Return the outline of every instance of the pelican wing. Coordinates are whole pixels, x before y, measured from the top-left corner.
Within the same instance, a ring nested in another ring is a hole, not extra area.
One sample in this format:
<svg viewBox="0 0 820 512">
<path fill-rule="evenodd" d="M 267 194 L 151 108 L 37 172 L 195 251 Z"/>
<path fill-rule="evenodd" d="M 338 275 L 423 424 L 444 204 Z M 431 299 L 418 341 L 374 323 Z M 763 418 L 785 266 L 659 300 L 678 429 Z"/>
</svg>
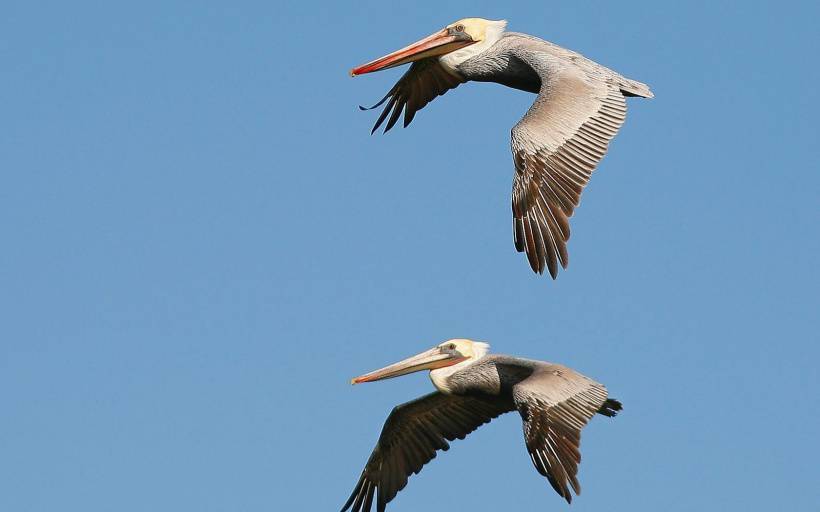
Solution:
<svg viewBox="0 0 820 512">
<path fill-rule="evenodd" d="M 417 112 L 438 96 L 445 94 L 448 90 L 453 89 L 466 80 L 449 72 L 439 63 L 438 58 L 428 58 L 414 62 L 408 70 L 382 99 L 376 104 L 369 108 L 359 107 L 364 110 L 374 109 L 387 101 L 386 105 L 376 122 L 371 132 L 374 133 L 389 115 L 384 131 L 385 133 L 394 126 L 403 110 L 404 114 L 404 127 L 408 126 Z"/>
<path fill-rule="evenodd" d="M 566 269 L 568 262 L 566 243 L 570 237 L 569 219 L 579 202 L 581 193 L 596 166 L 606 153 L 609 143 L 623 123 L 626 115 L 626 102 L 617 84 L 589 77 L 573 65 L 556 71 L 543 74 L 541 90 L 536 100 L 522 120 L 513 128 L 511 143 L 515 167 L 512 198 L 513 223 L 515 247 L 520 252 L 525 252 L 533 270 L 540 274 L 547 268 L 552 277 L 556 278 L 559 264 Z"/>
<path fill-rule="evenodd" d="M 386 506 L 407 483 L 408 477 L 414 473 L 419 473 L 424 465 L 436 456 L 436 450 L 449 450 L 448 440 L 462 439 L 477 428 L 503 413 L 513 409 L 512 404 L 495 399 L 478 397 L 450 395 L 435 392 L 394 408 L 385 423 L 378 441 L 351 495 L 343 507 L 342 512 L 350 509 L 354 512 L 370 512 L 375 493 L 378 512 L 384 511 Z"/>
<path fill-rule="evenodd" d="M 570 485 L 576 494 L 580 494 L 580 485 L 577 479 L 578 466 L 581 460 L 580 449 L 580 431 L 596 412 L 608 416 L 614 416 L 622 407 L 618 401 L 607 398 L 607 391 L 604 386 L 568 368 L 557 365 L 545 365 L 513 388 L 513 396 L 518 410 L 522 417 L 526 446 L 535 467 L 541 475 L 545 476 L 553 487 L 567 502 L 571 502 Z"/>
</svg>

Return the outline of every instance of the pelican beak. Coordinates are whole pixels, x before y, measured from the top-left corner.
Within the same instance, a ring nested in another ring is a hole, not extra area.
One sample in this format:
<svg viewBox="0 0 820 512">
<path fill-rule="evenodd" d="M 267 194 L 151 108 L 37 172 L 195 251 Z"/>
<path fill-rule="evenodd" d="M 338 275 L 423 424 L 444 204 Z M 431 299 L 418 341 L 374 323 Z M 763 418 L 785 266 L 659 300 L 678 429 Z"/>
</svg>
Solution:
<svg viewBox="0 0 820 512">
<path fill-rule="evenodd" d="M 390 68 L 425 58 L 446 54 L 476 42 L 468 34 L 445 28 L 415 43 L 368 63 L 352 69 L 349 73 L 354 76 Z"/>
<path fill-rule="evenodd" d="M 434 348 L 391 365 L 362 375 L 351 380 L 351 384 L 355 384 L 392 378 L 423 370 L 431 370 L 456 364 L 467 359 L 459 353 L 446 351 L 440 347 L 434 347 Z"/>
</svg>

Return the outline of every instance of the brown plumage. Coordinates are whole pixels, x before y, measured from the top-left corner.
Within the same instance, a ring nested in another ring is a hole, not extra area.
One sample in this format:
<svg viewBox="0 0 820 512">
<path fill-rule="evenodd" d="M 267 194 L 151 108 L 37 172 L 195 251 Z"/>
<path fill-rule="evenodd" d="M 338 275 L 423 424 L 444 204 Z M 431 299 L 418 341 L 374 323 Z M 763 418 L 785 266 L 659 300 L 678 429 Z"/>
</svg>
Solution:
<svg viewBox="0 0 820 512">
<path fill-rule="evenodd" d="M 564 269 L 568 266 L 567 242 L 570 235 L 569 220 L 580 201 L 581 193 L 598 163 L 606 153 L 609 143 L 625 120 L 626 106 L 624 98 L 619 89 L 604 82 L 587 82 L 572 68 L 550 77 L 551 83 L 537 99 L 526 115 L 512 130 L 512 145 L 515 168 L 513 181 L 512 208 L 514 220 L 514 238 L 516 250 L 526 253 L 532 269 L 540 273 L 547 269 L 552 277 L 556 277 L 559 263 Z"/>
<path fill-rule="evenodd" d="M 393 127 L 404 109 L 404 127 L 411 122 L 417 112 L 436 97 L 466 81 L 496 82 L 506 86 L 539 94 L 522 120 L 512 130 L 511 145 L 514 167 L 512 202 L 514 244 L 517 251 L 525 252 L 531 268 L 538 273 L 548 271 L 553 278 L 557 277 L 559 267 L 567 268 L 568 262 L 567 242 L 570 236 L 569 218 L 579 204 L 582 191 L 626 118 L 626 97 L 653 97 L 648 85 L 627 78 L 574 52 L 527 34 L 504 32 L 506 22 L 469 18 L 450 25 L 443 31 L 421 41 L 418 47 L 410 46 L 352 71 L 354 75 L 412 62 L 409 70 L 374 108 L 388 101 L 373 129 L 373 133 L 386 119 L 385 132 Z M 437 37 L 441 42 L 437 48 L 434 43 Z"/>
<path fill-rule="evenodd" d="M 419 473 L 424 465 L 435 458 L 437 450 L 447 451 L 452 440 L 462 439 L 477 428 L 504 413 L 517 410 L 522 418 L 526 448 L 536 469 L 567 502 L 572 502 L 572 492 L 580 494 L 581 489 L 577 476 L 580 459 L 580 431 L 596 413 L 611 417 L 621 410 L 621 402 L 608 398 L 606 387 L 569 368 L 556 364 L 499 355 L 485 355 L 488 345 L 468 340 L 450 340 L 420 355 L 355 379 L 354 383 L 383 379 L 425 369 L 432 369 L 430 374 L 437 391 L 396 407 L 387 418 L 378 441 L 342 511 L 364 512 L 370 510 L 374 501 L 379 512 L 406 486 L 410 475 Z"/>
<path fill-rule="evenodd" d="M 352 493 L 342 509 L 347 510 L 351 505 L 353 511 L 368 511 L 377 493 L 377 510 L 383 511 L 388 503 L 406 486 L 409 476 L 420 472 L 423 466 L 435 458 L 437 450 L 448 451 L 450 440 L 463 439 L 477 428 L 503 413 L 511 410 L 508 404 L 477 397 L 451 395 L 435 392 L 394 408 L 385 423 L 380 437 Z"/>
<path fill-rule="evenodd" d="M 382 111 L 372 129 L 371 134 L 375 132 L 392 111 L 384 130 L 386 132 L 394 126 L 403 110 L 404 114 L 403 126 L 407 127 L 413 119 L 417 111 L 421 109 L 438 96 L 439 96 L 467 81 L 446 71 L 436 59 L 425 59 L 413 63 L 408 70 L 382 99 L 371 107 L 358 107 L 362 110 L 370 110 L 378 107 L 389 99 L 388 103 Z"/>
</svg>

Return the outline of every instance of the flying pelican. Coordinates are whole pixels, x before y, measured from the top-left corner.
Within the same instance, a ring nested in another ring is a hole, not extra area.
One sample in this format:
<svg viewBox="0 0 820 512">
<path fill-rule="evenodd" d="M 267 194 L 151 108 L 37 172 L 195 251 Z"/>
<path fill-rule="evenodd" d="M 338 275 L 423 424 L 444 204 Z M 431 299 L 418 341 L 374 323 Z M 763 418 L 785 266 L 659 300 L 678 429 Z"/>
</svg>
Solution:
<svg viewBox="0 0 820 512">
<path fill-rule="evenodd" d="M 518 252 L 525 252 L 532 270 L 540 274 L 546 269 L 555 280 L 559 263 L 565 269 L 568 264 L 567 242 L 570 236 L 569 219 L 579 202 L 581 193 L 597 163 L 603 158 L 609 143 L 625 120 L 626 112 L 625 96 L 652 98 L 653 94 L 647 85 L 627 78 L 574 52 L 527 34 L 506 32 L 506 20 L 494 21 L 478 18 L 464 18 L 413 44 L 351 70 L 353 76 L 413 63 L 385 97 L 370 109 L 387 102 L 371 133 L 375 132 L 386 119 L 385 132 L 393 127 L 404 110 L 404 127 L 412 121 L 417 111 L 439 96 L 467 81 L 494 82 L 538 95 L 530 109 L 512 130 L 511 145 L 515 169 L 512 198 L 514 244 Z"/>
<path fill-rule="evenodd" d="M 576 475 L 581 458 L 579 448 L 581 430 L 595 413 L 613 418 L 622 408 L 621 402 L 609 398 L 604 386 L 569 368 L 556 364 L 502 355 L 487 355 L 489 344 L 464 339 L 453 339 L 399 362 L 352 379 L 353 384 L 391 378 L 427 369 L 437 391 L 396 407 L 387 418 L 377 443 L 354 489 L 341 511 L 370 512 L 375 493 L 378 512 L 383 512 L 386 506 L 407 483 L 407 478 L 436 456 L 436 450 L 449 450 L 448 440 L 462 439 L 477 428 L 503 413 L 517 410 L 522 417 L 525 443 L 535 468 L 567 502 L 571 502 L 570 485 L 577 496 L 581 492 Z"/>
</svg>

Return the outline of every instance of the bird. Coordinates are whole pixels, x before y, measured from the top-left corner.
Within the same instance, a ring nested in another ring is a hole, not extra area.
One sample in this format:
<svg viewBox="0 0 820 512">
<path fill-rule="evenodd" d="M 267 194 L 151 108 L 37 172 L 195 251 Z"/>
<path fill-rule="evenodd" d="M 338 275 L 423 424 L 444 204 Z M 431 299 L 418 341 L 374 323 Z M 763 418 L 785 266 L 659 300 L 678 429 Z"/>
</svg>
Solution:
<svg viewBox="0 0 820 512">
<path fill-rule="evenodd" d="M 514 168 L 512 198 L 513 235 L 516 251 L 525 253 L 532 270 L 541 275 L 546 269 L 555 280 L 559 265 L 566 270 L 569 260 L 566 246 L 570 236 L 569 220 L 591 175 L 624 121 L 626 114 L 626 97 L 652 98 L 653 94 L 646 84 L 627 78 L 577 53 L 531 35 L 506 31 L 507 20 L 489 20 L 481 18 L 464 18 L 417 42 L 351 70 L 351 77 L 412 63 L 410 67 L 379 102 L 362 110 L 374 109 L 386 103 L 372 130 L 371 135 L 386 121 L 384 132 L 390 131 L 404 112 L 403 125 L 407 127 L 419 111 L 435 98 L 468 81 L 493 82 L 537 95 L 535 101 L 521 120 L 512 128 L 511 141 Z"/>
<path fill-rule="evenodd" d="M 571 488 L 577 496 L 581 491 L 577 473 L 581 457 L 579 449 L 581 430 L 596 413 L 613 418 L 623 407 L 619 401 L 609 397 L 605 386 L 567 367 L 557 364 L 503 355 L 488 355 L 489 344 L 467 339 L 451 339 L 412 357 L 352 379 L 352 384 L 383 380 L 427 369 L 436 391 L 395 407 L 386 420 L 378 440 L 350 496 L 340 511 L 370 512 L 375 497 L 377 512 L 383 512 L 390 501 L 406 486 L 409 475 L 416 474 L 435 457 L 438 450 L 449 450 L 449 440 L 462 439 L 479 427 L 504 413 L 518 410 L 522 420 L 526 448 L 537 471 L 547 479 L 555 491 L 570 504 L 572 499 Z"/>
</svg>

